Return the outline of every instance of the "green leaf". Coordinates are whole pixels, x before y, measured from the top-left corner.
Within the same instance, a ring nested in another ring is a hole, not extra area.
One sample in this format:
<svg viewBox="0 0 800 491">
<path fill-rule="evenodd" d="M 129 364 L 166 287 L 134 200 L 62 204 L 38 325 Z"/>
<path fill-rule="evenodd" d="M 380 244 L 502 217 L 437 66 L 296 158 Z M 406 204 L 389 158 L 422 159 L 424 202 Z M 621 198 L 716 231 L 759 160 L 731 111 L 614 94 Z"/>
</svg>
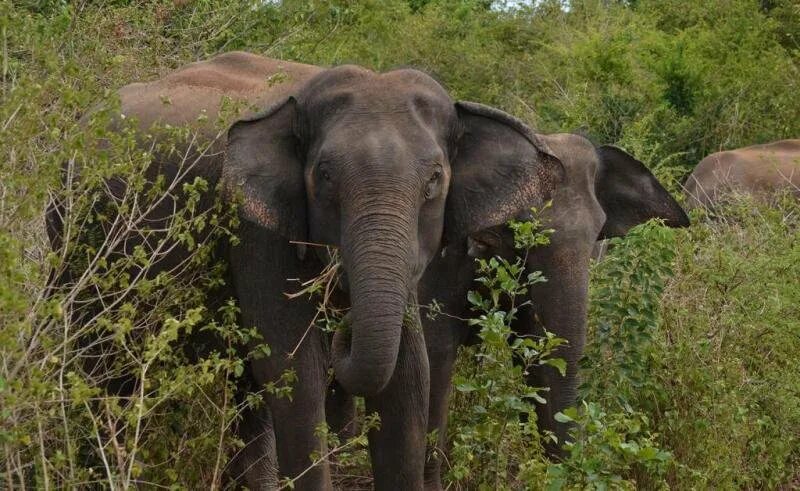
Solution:
<svg viewBox="0 0 800 491">
<path fill-rule="evenodd" d="M 573 422 L 575 420 L 574 419 L 563 412 L 558 412 L 554 415 L 554 419 L 558 422 L 563 423 Z"/>
<path fill-rule="evenodd" d="M 549 358 L 545 360 L 544 359 L 543 364 L 551 366 L 557 369 L 562 377 L 566 375 L 567 364 L 565 360 L 561 358 Z"/>
</svg>

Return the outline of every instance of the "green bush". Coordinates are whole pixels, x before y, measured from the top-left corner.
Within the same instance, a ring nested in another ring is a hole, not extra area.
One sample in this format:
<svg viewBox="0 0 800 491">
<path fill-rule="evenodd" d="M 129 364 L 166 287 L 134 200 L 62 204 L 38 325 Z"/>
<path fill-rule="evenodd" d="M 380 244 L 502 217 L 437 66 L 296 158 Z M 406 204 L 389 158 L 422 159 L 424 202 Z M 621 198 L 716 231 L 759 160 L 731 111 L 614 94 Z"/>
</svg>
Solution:
<svg viewBox="0 0 800 491">
<path fill-rule="evenodd" d="M 650 374 L 658 359 L 659 301 L 670 276 L 675 244 L 675 232 L 653 221 L 633 229 L 625 239 L 613 239 L 610 256 L 596 268 L 597 280 L 593 294 L 591 334 L 583 366 L 585 379 L 580 410 L 572 408 L 555 416 L 560 422 L 576 421 L 574 440 L 566 445 L 567 457 L 560 463 L 549 463 L 541 452 L 541 439 L 550 435 L 539 435 L 535 427 L 535 403 L 544 403 L 540 388 L 525 386 L 523 373 L 547 363 L 563 370 L 564 361 L 548 357 L 564 340 L 550 335 L 540 338 L 514 337 L 510 327 L 518 308 L 527 303 L 517 300 L 531 284 L 547 280 L 535 272 L 524 278 L 524 258 L 512 263 L 500 258 L 477 261 L 477 282 L 483 289 L 470 292 L 469 299 L 477 316 L 469 322 L 479 330 L 480 345 L 462 350 L 454 381 L 456 392 L 450 414 L 451 449 L 449 479 L 464 489 L 514 489 L 518 487 L 555 489 L 624 487 L 666 487 L 665 477 L 673 456 L 662 448 L 651 417 L 664 390 Z M 540 224 L 536 222 L 511 223 L 518 247 L 523 253 L 533 247 L 547 245 L 546 234 L 537 231 Z"/>
<path fill-rule="evenodd" d="M 215 259 L 216 243 L 233 240 L 236 216 L 219 202 L 207 211 L 196 207 L 201 195 L 212 191 L 202 178 L 191 182 L 147 181 L 143 174 L 157 151 L 162 154 L 189 136 L 192 128 L 163 131 L 151 151 L 142 151 L 131 128 L 108 132 L 113 97 L 79 124 L 77 115 L 105 95 L 93 75 L 106 65 L 93 65 L 90 47 L 96 39 L 75 37 L 87 50 L 85 58 L 72 57 L 57 39 L 71 34 L 73 12 L 64 4 L 41 6 L 52 18 L 2 4 L 2 31 L 5 43 L 0 170 L 3 176 L 0 211 L 0 446 L 3 464 L 0 484 L 5 488 L 73 488 L 104 484 L 116 487 L 157 485 L 189 488 L 220 484 L 229 454 L 241 444 L 230 430 L 245 407 L 258 403 L 262 391 L 246 396 L 237 386 L 248 358 L 268 355 L 266 347 L 243 353 L 237 348 L 259 336 L 236 325 L 236 305 L 226 302 L 209 303 L 206 297 L 220 285 L 224 266 Z M 63 223 L 57 245 L 52 250 L 45 236 L 44 209 L 50 199 L 58 204 Z M 184 203 L 158 230 L 148 225 L 148 210 L 171 195 Z M 168 259 L 172 246 L 187 250 L 186 258 L 163 272 L 155 265 Z M 188 336 L 213 340 L 203 352 L 191 353 L 183 347 Z M 109 180 L 125 180 L 127 189 L 107 187 Z M 141 239 L 124 254 L 118 253 L 131 238 Z"/>
<path fill-rule="evenodd" d="M 657 343 L 660 333 L 660 299 L 672 271 L 675 243 L 675 230 L 664 227 L 655 220 L 631 229 L 626 237 L 609 240 L 610 253 L 593 269 L 588 340 L 582 364 L 581 410 L 567 410 L 561 419 L 578 421 L 575 441 L 566 445 L 570 456 L 562 463 L 552 465 L 548 471 L 549 477 L 567 485 L 578 485 L 601 489 L 608 487 L 633 487 L 657 488 L 666 486 L 665 475 L 672 456 L 659 441 L 652 415 L 665 391 L 651 375 L 661 356 Z"/>
<path fill-rule="evenodd" d="M 462 348 L 453 382 L 456 390 L 452 401 L 448 425 L 452 447 L 449 453 L 447 479 L 462 489 L 511 489 L 516 481 L 519 486 L 527 476 L 518 469 L 533 466 L 542 461 L 542 447 L 536 427 L 535 403 L 544 403 L 543 388 L 530 387 L 525 384 L 524 374 L 542 365 L 552 365 L 564 373 L 565 361 L 549 356 L 565 341 L 549 333 L 543 337 L 517 337 L 510 328 L 520 309 L 531 302 L 526 299 L 530 286 L 547 280 L 538 271 L 526 275 L 525 258 L 518 258 L 513 262 L 497 257 L 476 260 L 476 289 L 469 292 L 468 299 L 476 316 L 468 322 L 476 330 L 481 341 L 477 346 Z M 511 222 L 516 245 L 525 255 L 531 248 L 549 243 L 548 231 L 540 231 L 540 222 Z"/>
<path fill-rule="evenodd" d="M 586 349 L 583 364 L 585 382 L 582 388 L 583 397 L 607 406 L 625 408 L 650 409 L 657 405 L 661 390 L 651 378 L 652 367 L 659 361 L 656 342 L 660 327 L 660 301 L 667 281 L 672 274 L 672 263 L 675 257 L 675 230 L 664 227 L 655 220 L 633 228 L 625 238 L 614 238 L 609 241 L 610 253 L 594 269 L 591 296 L 589 342 Z"/>
<path fill-rule="evenodd" d="M 674 453 L 676 463 L 669 480 L 677 487 L 696 485 L 728 488 L 769 489 L 795 485 L 800 467 L 800 375 L 796 369 L 800 344 L 800 289 L 796 280 L 800 275 L 800 205 L 789 196 L 771 207 L 743 198 L 720 213 L 722 217 L 695 226 L 683 233 L 677 249 L 676 274 L 668 286 L 662 304 L 663 315 L 659 362 L 651 375 L 667 392 L 653 413 L 665 445 Z"/>
<path fill-rule="evenodd" d="M 593 269 L 590 337 L 584 362 L 584 397 L 590 401 L 582 412 L 567 414 L 581 423 L 576 444 L 570 447 L 570 458 L 556 467 L 556 477 L 590 484 L 607 479 L 621 486 L 623 480 L 649 488 L 668 485 L 672 487 L 773 488 L 792 485 L 800 468 L 798 451 L 800 379 L 791 369 L 800 351 L 800 323 L 798 313 L 797 263 L 799 230 L 797 201 L 788 196 L 768 205 L 742 197 L 718 212 L 715 221 L 696 215 L 694 227 L 680 231 L 638 226 L 623 240 L 617 240 L 608 257 Z"/>
<path fill-rule="evenodd" d="M 3 260 L 0 294 L 0 342 L 3 362 L 0 374 L 0 398 L 3 407 L 0 431 L 5 466 L 2 480 L 7 487 L 82 487 L 98 480 L 122 487 L 147 484 L 191 486 L 220 482 L 229 450 L 238 444 L 229 430 L 241 409 L 256 399 L 236 400 L 236 379 L 242 375 L 248 355 L 239 353 L 238 346 L 258 337 L 256 333 L 236 326 L 236 306 L 219 303 L 219 312 L 209 311 L 207 296 L 221 283 L 223 269 L 214 256 L 218 240 L 226 240 L 235 218 L 219 204 L 205 212 L 195 206 L 209 185 L 200 179 L 187 183 L 161 181 L 147 182 L 143 172 L 152 156 L 137 149 L 132 131 L 106 132 L 108 121 L 98 112 L 86 128 L 68 127 L 57 150 L 49 152 L 38 145 L 21 147 L 22 140 L 13 140 L 4 148 L 12 166 L 3 183 L 13 192 L 1 217 L 0 250 Z M 26 203 L 44 186 L 25 174 L 41 170 L 19 167 L 14 155 L 26 156 L 31 164 L 63 168 L 64 187 L 53 195 L 64 221 L 58 244 L 52 251 L 42 241 L 42 203 Z M 167 196 L 180 196 L 186 204 L 163 224 L 165 233 L 148 226 L 148 210 Z M 185 337 L 218 338 L 219 344 L 193 356 L 182 349 Z M 165 271 L 156 265 L 168 260 L 172 247 L 186 248 L 188 257 Z M 105 183 L 110 179 L 122 179 L 129 184 L 125 193 L 114 193 Z M 38 126 L 35 113 L 17 116 L 14 124 Z M 142 238 L 127 254 L 118 254 L 131 239 Z M 30 95 L 23 82 L 10 99 Z M 106 138 L 102 150 L 91 141 L 99 135 Z M 262 349 L 251 356 L 264 356 Z"/>
</svg>

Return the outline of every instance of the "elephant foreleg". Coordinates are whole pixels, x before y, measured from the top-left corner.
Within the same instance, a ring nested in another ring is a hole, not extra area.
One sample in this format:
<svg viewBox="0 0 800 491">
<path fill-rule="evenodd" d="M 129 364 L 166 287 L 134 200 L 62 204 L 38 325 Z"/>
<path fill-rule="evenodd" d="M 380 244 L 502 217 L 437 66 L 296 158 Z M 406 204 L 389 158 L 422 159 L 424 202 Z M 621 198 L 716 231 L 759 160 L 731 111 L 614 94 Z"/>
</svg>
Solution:
<svg viewBox="0 0 800 491">
<path fill-rule="evenodd" d="M 424 337 L 420 327 L 403 327 L 399 353 L 395 371 L 389 383 L 380 394 L 365 399 L 368 414 L 377 413 L 380 418 L 380 429 L 369 431 L 369 441 L 375 489 L 379 491 L 384 490 L 423 490 L 423 476 L 425 460 L 426 440 L 429 393 L 429 369 Z"/>
<path fill-rule="evenodd" d="M 430 407 L 428 411 L 428 433 L 436 432 L 436 439 L 435 446 L 429 444 L 425 462 L 425 490 L 434 491 L 442 489 L 442 463 L 447 445 L 447 415 L 452 386 L 451 382 L 458 346 L 450 343 L 443 349 L 435 345 L 428 352 L 431 376 Z"/>
<path fill-rule="evenodd" d="M 294 482 L 294 489 L 303 490 L 319 490 L 332 489 L 330 471 L 326 460 L 322 459 L 318 461 L 327 451 L 327 444 L 319 435 L 318 427 L 325 422 L 325 391 L 326 387 L 325 366 L 321 348 L 316 350 L 318 332 L 311 332 L 306 342 L 309 342 L 308 349 L 301 349 L 291 366 L 298 378 L 292 386 L 291 397 L 268 396 L 267 401 L 274 420 L 278 466 L 281 478 L 291 478 Z M 276 366 L 265 373 L 281 373 Z"/>
<path fill-rule="evenodd" d="M 263 229 L 245 224 L 239 230 L 241 244 L 231 250 L 231 266 L 233 281 L 241 312 L 241 326 L 255 327 L 271 350 L 272 355 L 251 361 L 252 376 L 260 389 L 271 383 L 281 386 L 281 376 L 288 371 L 295 373 L 290 394 L 271 393 L 263 396 L 272 415 L 279 474 L 282 479 L 293 479 L 294 489 L 315 491 L 332 489 L 329 466 L 324 459 L 315 463 L 314 459 L 322 457 L 327 451 L 327 444 L 317 429 L 325 420 L 325 395 L 329 362 L 321 330 L 310 327 L 316 309 L 312 303 L 299 301 L 287 302 L 283 292 L 288 288 L 286 278 L 311 277 L 319 270 L 316 264 L 305 264 L 298 259 L 295 250 L 288 245 L 265 247 L 264 244 L 273 244 L 278 240 Z"/>
<path fill-rule="evenodd" d="M 235 482 L 245 484 L 251 490 L 262 489 L 270 490 L 278 488 L 277 461 L 274 430 L 271 415 L 267 406 L 254 409 L 247 409 L 243 412 L 242 419 L 237 428 L 237 434 L 244 443 L 244 447 L 238 450 L 231 460 L 227 473 Z"/>
</svg>

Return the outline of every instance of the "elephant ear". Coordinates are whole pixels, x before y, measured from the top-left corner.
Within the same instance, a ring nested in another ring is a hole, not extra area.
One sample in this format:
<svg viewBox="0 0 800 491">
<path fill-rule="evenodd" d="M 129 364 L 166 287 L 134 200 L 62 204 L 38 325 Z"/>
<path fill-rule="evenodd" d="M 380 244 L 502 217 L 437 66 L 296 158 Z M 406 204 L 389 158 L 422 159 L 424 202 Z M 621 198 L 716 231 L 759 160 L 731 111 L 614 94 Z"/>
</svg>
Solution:
<svg viewBox="0 0 800 491">
<path fill-rule="evenodd" d="M 240 120 L 233 124 L 228 132 L 223 175 L 225 189 L 229 196 L 242 197 L 240 214 L 244 219 L 279 233 L 290 240 L 306 240 L 306 201 L 302 162 L 297 155 L 298 141 L 295 135 L 296 101 L 292 97 L 252 117 Z"/>
<path fill-rule="evenodd" d="M 459 119 L 459 126 L 452 164 L 452 178 L 446 206 L 445 227 L 445 242 L 455 243 L 470 235 L 494 226 L 502 224 L 534 207 L 541 207 L 551 196 L 564 175 L 563 165 L 551 150 L 524 123 L 510 115 L 495 108 L 472 102 L 457 102 L 456 106 Z"/>
<path fill-rule="evenodd" d="M 648 169 L 645 165 L 617 147 L 605 145 L 598 148 L 599 166 L 595 181 L 595 190 L 596 196 L 606 214 L 606 221 L 600 233 L 599 239 L 623 236 L 633 227 L 653 218 L 662 218 L 669 227 L 684 227 L 689 225 L 689 220 L 684 210 Z"/>
</svg>

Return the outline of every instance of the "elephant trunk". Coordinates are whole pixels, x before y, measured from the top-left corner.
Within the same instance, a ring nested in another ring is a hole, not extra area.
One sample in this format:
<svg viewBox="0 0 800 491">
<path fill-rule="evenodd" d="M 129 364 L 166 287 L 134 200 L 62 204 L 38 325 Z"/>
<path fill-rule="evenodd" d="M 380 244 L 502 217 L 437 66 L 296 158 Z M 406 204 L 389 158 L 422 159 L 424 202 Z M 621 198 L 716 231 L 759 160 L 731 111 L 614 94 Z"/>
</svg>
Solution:
<svg viewBox="0 0 800 491">
<path fill-rule="evenodd" d="M 415 236 L 411 224 L 416 222 L 416 213 L 410 202 L 405 202 L 409 193 L 373 189 L 368 198 L 353 201 L 359 205 L 343 212 L 342 254 L 343 265 L 348 274 L 351 305 L 348 329 L 337 331 L 334 336 L 332 352 L 334 373 L 340 384 L 352 395 L 371 396 L 381 392 L 391 379 L 397 360 L 405 311 L 409 298 L 412 253 Z M 404 196 L 399 202 L 387 203 L 387 196 Z"/>
</svg>

